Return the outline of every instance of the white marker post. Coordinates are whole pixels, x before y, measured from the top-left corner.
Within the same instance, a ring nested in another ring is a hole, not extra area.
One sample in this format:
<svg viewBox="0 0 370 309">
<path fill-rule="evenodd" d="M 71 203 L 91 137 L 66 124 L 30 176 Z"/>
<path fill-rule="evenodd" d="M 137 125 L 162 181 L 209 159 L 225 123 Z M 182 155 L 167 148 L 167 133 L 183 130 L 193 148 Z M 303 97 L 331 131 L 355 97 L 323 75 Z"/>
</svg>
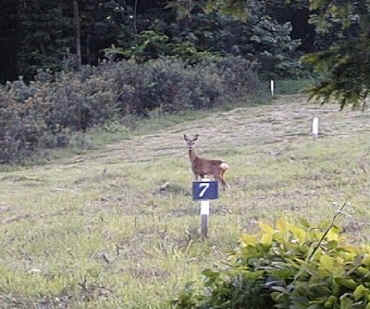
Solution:
<svg viewBox="0 0 370 309">
<path fill-rule="evenodd" d="M 271 80 L 270 83 L 271 95 L 274 96 L 274 80 Z"/>
<path fill-rule="evenodd" d="M 200 200 L 200 230 L 202 238 L 204 239 L 208 237 L 208 226 L 210 210 L 210 199 L 218 199 L 218 181 L 212 181 L 208 179 L 203 179 L 200 181 L 193 181 L 193 200 Z"/>
<path fill-rule="evenodd" d="M 201 207 L 200 211 L 201 229 L 201 234 L 202 238 L 207 238 L 208 236 L 208 222 L 209 214 L 210 204 L 209 200 L 202 200 L 200 203 L 200 207 Z"/>
<path fill-rule="evenodd" d="M 319 132 L 319 119 L 318 117 L 314 117 L 312 123 L 312 134 L 314 138 L 318 138 Z"/>
</svg>

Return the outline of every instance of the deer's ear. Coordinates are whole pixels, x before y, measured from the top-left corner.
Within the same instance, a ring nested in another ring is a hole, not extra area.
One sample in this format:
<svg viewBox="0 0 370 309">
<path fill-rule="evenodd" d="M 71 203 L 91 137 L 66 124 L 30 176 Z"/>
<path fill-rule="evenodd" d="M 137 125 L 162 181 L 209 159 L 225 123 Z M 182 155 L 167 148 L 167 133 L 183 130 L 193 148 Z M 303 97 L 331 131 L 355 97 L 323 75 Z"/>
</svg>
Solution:
<svg viewBox="0 0 370 309">
<path fill-rule="evenodd" d="M 188 139 L 185 133 L 184 136 L 184 140 L 187 141 L 188 141 Z"/>
<path fill-rule="evenodd" d="M 200 134 L 196 134 L 193 140 L 194 141 L 196 141 L 198 139 L 199 135 Z"/>
</svg>

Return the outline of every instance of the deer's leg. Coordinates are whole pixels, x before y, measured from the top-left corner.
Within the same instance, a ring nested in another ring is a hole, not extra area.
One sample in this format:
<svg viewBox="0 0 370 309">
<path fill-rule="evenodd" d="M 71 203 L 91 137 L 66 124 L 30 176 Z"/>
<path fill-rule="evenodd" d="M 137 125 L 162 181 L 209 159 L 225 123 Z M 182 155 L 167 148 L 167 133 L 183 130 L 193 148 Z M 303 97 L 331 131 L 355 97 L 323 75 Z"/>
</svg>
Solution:
<svg viewBox="0 0 370 309">
<path fill-rule="evenodd" d="M 221 177 L 220 179 L 223 186 L 223 190 L 225 190 L 227 185 L 227 184 L 223 178 Z"/>
<path fill-rule="evenodd" d="M 224 190 L 226 186 L 227 187 L 229 188 L 230 187 L 229 184 L 228 185 L 224 179 L 224 174 L 226 171 L 227 170 L 223 169 L 220 171 L 220 175 L 219 175 L 221 183 L 222 183 Z"/>
<path fill-rule="evenodd" d="M 214 175 L 214 178 L 219 182 L 222 184 L 223 190 L 225 190 L 226 183 L 223 178 L 221 174 L 217 174 L 219 175 Z"/>
</svg>

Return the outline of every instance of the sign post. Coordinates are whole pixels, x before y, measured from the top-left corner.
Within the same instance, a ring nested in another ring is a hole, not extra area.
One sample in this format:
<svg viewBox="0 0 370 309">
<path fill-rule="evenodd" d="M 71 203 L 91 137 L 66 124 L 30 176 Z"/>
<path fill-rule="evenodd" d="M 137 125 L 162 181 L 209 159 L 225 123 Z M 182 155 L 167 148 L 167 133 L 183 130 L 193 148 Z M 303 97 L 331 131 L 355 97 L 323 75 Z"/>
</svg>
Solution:
<svg viewBox="0 0 370 309">
<path fill-rule="evenodd" d="M 203 238 L 207 238 L 208 236 L 208 227 L 209 209 L 209 204 L 210 204 L 209 200 L 202 200 L 200 203 L 201 208 L 200 213 L 200 214 L 201 234 Z"/>
<path fill-rule="evenodd" d="M 200 222 L 201 234 L 203 238 L 208 238 L 208 221 L 210 209 L 210 199 L 218 199 L 218 181 L 211 181 L 208 179 L 203 179 L 200 181 L 194 181 L 192 186 L 193 200 L 199 200 L 201 209 L 200 210 Z"/>
</svg>

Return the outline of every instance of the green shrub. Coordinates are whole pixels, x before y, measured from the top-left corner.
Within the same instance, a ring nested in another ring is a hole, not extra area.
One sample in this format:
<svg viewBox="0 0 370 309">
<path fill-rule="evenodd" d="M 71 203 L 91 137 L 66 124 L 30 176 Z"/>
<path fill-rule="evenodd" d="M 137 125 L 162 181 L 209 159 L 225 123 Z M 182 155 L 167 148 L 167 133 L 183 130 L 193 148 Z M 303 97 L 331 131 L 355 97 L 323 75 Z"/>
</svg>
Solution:
<svg viewBox="0 0 370 309">
<path fill-rule="evenodd" d="M 324 232 L 319 228 L 311 228 L 306 221 L 296 225 L 279 219 L 275 227 L 265 224 L 260 224 L 261 232 L 257 235 L 243 235 L 241 239 L 241 245 L 231 256 L 226 269 L 220 270 L 206 270 L 202 273 L 205 279 L 203 288 L 198 289 L 190 283 L 177 299 L 172 301 L 173 307 L 178 309 L 235 308 L 246 308 L 257 309 L 261 308 L 312 309 L 331 308 L 344 309 L 357 308 L 370 309 L 370 246 L 356 246 L 349 244 L 336 226 Z"/>
<path fill-rule="evenodd" d="M 7 95 L 0 92 L 0 163 L 6 163 L 23 159 L 30 155 L 34 150 L 38 143 L 38 141 L 42 136 L 46 126 L 44 122 L 35 111 L 26 104 L 20 106 L 18 102 Z"/>
<path fill-rule="evenodd" d="M 225 102 L 231 102 L 234 97 L 253 96 L 261 88 L 261 84 L 255 71 L 252 63 L 240 57 L 226 57 L 189 66 L 183 61 L 170 58 L 162 58 L 139 65 L 123 61 L 111 68 L 115 71 L 117 89 L 121 91 L 118 98 L 119 107 L 122 112 L 133 113 L 140 115 L 147 115 L 149 111 L 159 108 L 162 112 L 174 112 L 190 108 L 195 109 L 210 108 Z"/>
<path fill-rule="evenodd" d="M 84 131 L 91 127 L 100 126 L 107 122 L 119 120 L 131 115 L 141 117 L 150 115 L 152 110 L 157 110 L 161 113 L 171 113 L 186 109 L 196 109 L 209 108 L 230 102 L 234 99 L 243 96 L 254 96 L 260 84 L 253 65 L 248 61 L 239 57 L 230 57 L 190 66 L 183 61 L 170 58 L 162 58 L 142 64 L 127 61 L 103 63 L 97 67 L 83 66 L 80 71 L 59 72 L 54 74 L 46 71 L 40 71 L 32 82 L 26 84 L 21 80 L 10 83 L 0 88 L 0 163 L 22 160 L 40 148 L 49 148 L 67 146 L 74 132 Z"/>
</svg>

